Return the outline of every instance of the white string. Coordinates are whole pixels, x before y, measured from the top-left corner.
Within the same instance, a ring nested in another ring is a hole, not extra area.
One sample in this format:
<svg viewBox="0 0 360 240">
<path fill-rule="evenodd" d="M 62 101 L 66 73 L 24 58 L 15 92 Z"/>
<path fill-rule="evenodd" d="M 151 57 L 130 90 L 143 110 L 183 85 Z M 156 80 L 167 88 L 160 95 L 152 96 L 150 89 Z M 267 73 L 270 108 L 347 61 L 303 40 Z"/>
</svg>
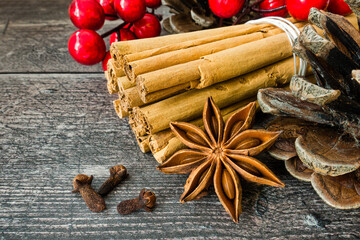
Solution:
<svg viewBox="0 0 360 240">
<path fill-rule="evenodd" d="M 291 46 L 293 46 L 295 41 L 298 37 L 300 33 L 299 29 L 292 23 L 288 20 L 280 17 L 265 17 L 263 18 L 246 22 L 246 24 L 258 24 L 262 23 L 271 24 L 281 29 L 286 33 L 289 40 L 291 44 Z M 306 73 L 307 65 L 306 61 L 300 58 L 299 65 L 299 72 L 297 69 L 297 65 L 296 56 L 297 55 L 293 54 L 295 69 L 295 75 L 298 71 L 298 74 L 300 77 L 304 77 Z"/>
</svg>

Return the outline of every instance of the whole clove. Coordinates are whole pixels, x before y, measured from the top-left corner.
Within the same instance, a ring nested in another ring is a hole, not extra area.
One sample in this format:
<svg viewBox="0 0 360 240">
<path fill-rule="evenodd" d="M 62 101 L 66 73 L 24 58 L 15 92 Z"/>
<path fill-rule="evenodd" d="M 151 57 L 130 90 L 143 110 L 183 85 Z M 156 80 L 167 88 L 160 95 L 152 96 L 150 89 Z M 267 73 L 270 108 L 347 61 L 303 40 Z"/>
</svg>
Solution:
<svg viewBox="0 0 360 240">
<path fill-rule="evenodd" d="M 128 176 L 127 171 L 127 169 L 122 165 L 116 165 L 118 166 L 111 167 L 109 171 L 110 171 L 110 175 L 109 177 L 102 185 L 99 189 L 98 192 L 99 195 L 103 197 L 107 195 L 109 193 L 124 179 Z"/>
<path fill-rule="evenodd" d="M 100 212 L 107 208 L 104 199 L 91 187 L 92 179 L 93 181 L 93 176 L 89 176 L 82 174 L 78 174 L 73 180 L 73 184 L 74 190 L 71 192 L 75 193 L 80 192 L 80 193 L 89 209 L 94 212 Z"/>
<path fill-rule="evenodd" d="M 122 215 L 126 215 L 131 213 L 139 209 L 143 209 L 150 212 L 154 209 L 156 201 L 156 197 L 154 193 L 150 191 L 146 191 L 144 187 L 141 191 L 138 198 L 123 201 L 118 204 L 117 209 L 118 213 Z"/>
</svg>

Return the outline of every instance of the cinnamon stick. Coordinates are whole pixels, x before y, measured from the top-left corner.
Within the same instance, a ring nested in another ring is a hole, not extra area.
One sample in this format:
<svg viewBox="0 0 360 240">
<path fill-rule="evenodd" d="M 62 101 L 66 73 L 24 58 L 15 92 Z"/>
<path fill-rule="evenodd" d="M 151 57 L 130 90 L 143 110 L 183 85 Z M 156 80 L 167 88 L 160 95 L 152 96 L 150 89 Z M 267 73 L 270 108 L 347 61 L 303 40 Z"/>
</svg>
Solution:
<svg viewBox="0 0 360 240">
<path fill-rule="evenodd" d="M 107 87 L 109 94 L 113 94 L 115 92 L 111 89 L 113 89 L 110 76 L 109 77 L 109 73 L 106 69 L 106 71 L 104 71 L 106 82 L 107 80 Z"/>
<path fill-rule="evenodd" d="M 146 153 L 150 151 L 149 144 L 149 136 L 144 136 L 140 137 L 136 137 L 136 139 L 138 143 L 140 150 L 144 153 Z"/>
<path fill-rule="evenodd" d="M 122 76 L 124 77 L 118 77 L 117 79 L 118 89 L 119 91 L 123 91 L 132 87 L 136 86 L 136 84 L 135 83 L 131 83 L 126 76 Z"/>
<path fill-rule="evenodd" d="M 212 54 L 202 57 L 202 59 L 180 64 L 159 70 L 143 74 L 137 77 L 137 84 L 141 95 L 145 95 L 166 88 L 192 81 L 199 81 L 192 87 L 197 88 L 203 88 L 219 82 L 225 81 L 237 76 L 250 72 L 291 56 L 292 49 L 286 34 L 279 34 L 267 38 L 248 43 Z"/>
<path fill-rule="evenodd" d="M 218 82 L 224 81 L 237 76 L 273 63 L 291 55 L 291 47 L 287 37 L 284 33 L 263 39 L 245 44 L 202 57 L 199 63 L 198 60 L 182 64 L 177 65 L 162 69 L 159 78 L 155 77 L 159 74 L 160 70 L 142 74 L 137 77 L 137 84 L 142 96 L 155 91 L 182 83 L 186 81 L 199 81 L 199 84 L 193 87 L 200 88 L 206 87 Z M 349 16 L 345 18 L 352 24 L 356 24 L 354 16 Z M 186 78 L 182 78 L 180 72 L 183 69 L 188 69 Z M 195 68 L 192 64 L 199 64 L 199 72 Z M 171 79 L 173 74 L 177 77 Z M 199 73 L 200 71 L 200 76 L 195 76 Z"/>
<path fill-rule="evenodd" d="M 255 28 L 250 31 L 246 29 L 242 29 L 235 31 L 230 31 L 220 35 L 208 36 L 203 38 L 186 41 L 185 42 L 173 43 L 169 45 L 161 46 L 157 48 L 147 50 L 139 52 L 135 52 L 130 54 L 124 55 L 124 64 L 131 62 L 151 57 L 170 52 L 178 50 L 185 49 L 192 47 L 198 46 L 209 43 L 225 39 L 252 33 L 257 31 L 261 28 Z M 268 27 L 263 30 L 267 31 Z"/>
<path fill-rule="evenodd" d="M 199 82 L 200 78 L 200 73 L 198 67 L 202 60 L 196 60 L 181 64 L 180 64 L 163 69 L 161 69 L 140 75 L 137 78 L 136 82 L 140 96 L 144 99 L 146 98 L 146 95 L 168 88 L 187 83 L 192 82 L 194 83 L 193 86 L 197 86 Z"/>
<path fill-rule="evenodd" d="M 203 57 L 199 68 L 201 75 L 200 83 L 196 88 L 203 88 L 229 79 L 255 70 L 284 59 L 292 55 L 292 48 L 290 43 L 286 34 L 284 33 L 263 39 L 245 44 L 234 48 L 229 49 Z"/>
<path fill-rule="evenodd" d="M 120 104 L 122 109 L 127 112 L 131 111 L 132 108 L 137 107 L 143 106 L 147 104 L 155 102 L 166 98 L 170 96 L 175 95 L 182 92 L 187 88 L 189 84 L 184 84 L 169 88 L 159 91 L 146 95 L 145 99 L 140 98 L 138 91 L 136 87 L 132 87 L 124 90 L 120 89 L 119 93 L 121 101 Z"/>
<path fill-rule="evenodd" d="M 129 79 L 134 82 L 139 74 L 141 74 L 161 69 L 175 65 L 199 59 L 200 57 L 217 52 L 246 43 L 264 38 L 262 33 L 252 33 L 254 34 L 249 34 L 232 38 L 228 38 L 223 40 L 200 45 L 199 46 L 182 49 L 169 52 L 151 57 L 131 62 L 125 64 L 124 68 L 125 72 Z"/>
<path fill-rule="evenodd" d="M 226 82 L 220 83 L 205 89 L 193 90 L 177 95 L 144 107 L 135 107 L 129 117 L 130 124 L 137 136 L 142 136 L 156 133 L 167 128 L 170 121 L 189 121 L 197 118 L 201 115 L 202 105 L 206 98 L 210 96 L 216 101 L 220 108 L 225 107 L 255 95 L 258 89 L 265 87 L 275 86 L 289 82 L 294 72 L 294 65 L 292 57 L 287 59 L 245 75 L 238 77 Z"/>
<path fill-rule="evenodd" d="M 141 95 L 139 96 L 143 102 L 147 104 L 155 102 L 180 93 L 185 91 L 186 90 L 191 88 L 191 83 L 189 82 L 187 83 L 182 84 L 172 87 L 168 88 L 158 91 L 145 95 L 146 96 Z M 137 87 L 136 90 L 138 91 Z"/>
<path fill-rule="evenodd" d="M 119 77 L 125 76 L 125 73 L 116 61 L 112 59 L 109 59 L 107 65 L 107 87 L 110 94 L 113 94 L 118 92 L 119 90 L 117 79 Z"/>
<path fill-rule="evenodd" d="M 156 55 L 143 58 L 137 60 L 129 59 L 129 55 L 123 57 L 126 59 L 124 66 L 125 73 L 129 77 L 130 81 L 135 81 L 136 77 L 141 74 L 153 71 L 175 65 L 199 59 L 201 57 L 211 54 L 234 47 L 247 43 L 258 40 L 281 33 L 283 31 L 279 29 L 271 29 L 273 30 L 257 32 L 249 34 L 226 38 L 223 38 L 217 41 L 214 41 L 195 46 L 189 46 L 185 48 L 170 51 L 160 54 L 158 52 L 159 49 L 154 49 L 150 50 Z M 303 26 L 305 23 L 300 23 L 296 26 Z M 136 55 L 141 55 L 145 52 L 141 52 Z M 174 45 L 180 45 L 184 43 L 182 43 Z M 167 49 L 164 46 L 163 49 Z M 208 39 L 213 39 L 211 38 L 205 38 Z"/>
<path fill-rule="evenodd" d="M 255 32 L 265 28 L 274 27 L 269 24 L 241 24 L 237 25 L 223 27 L 191 32 L 187 33 L 169 35 L 157 37 L 155 42 L 152 38 L 146 39 L 142 39 L 127 41 L 116 42 L 111 45 L 110 50 L 111 55 L 114 60 L 119 60 L 118 56 L 123 56 L 123 55 L 147 50 L 161 47 L 172 44 L 177 43 L 185 42 L 217 35 L 224 35 L 228 34 L 232 32 L 240 31 L 239 35 Z M 289 18 L 287 19 L 293 23 L 297 21 L 293 18 Z M 237 36 L 235 35 L 229 35 L 232 36 Z"/>
<path fill-rule="evenodd" d="M 123 56 L 125 64 L 131 62 L 151 57 L 159 55 L 165 53 L 178 50 L 190 48 L 209 43 L 239 36 L 247 34 L 251 34 L 256 32 L 260 32 L 267 36 L 270 34 L 277 34 L 283 31 L 273 26 L 268 26 L 260 29 L 258 28 L 252 28 L 251 30 L 247 29 L 242 29 L 231 31 L 224 32 L 224 33 L 212 36 L 206 36 L 202 38 L 183 42 L 175 43 L 157 48 L 147 50 L 139 52 L 128 54 Z M 294 23 L 298 28 L 302 27 L 305 23 Z M 290 21 L 295 22 L 295 20 L 291 18 Z M 263 24 L 258 26 L 263 27 Z"/>
<path fill-rule="evenodd" d="M 115 42 L 111 45 L 110 50 L 111 56 L 115 61 L 120 60 L 119 57 L 127 54 L 139 52 L 155 48 L 157 48 L 176 43 L 182 43 L 180 42 L 190 41 L 216 35 L 222 35 L 234 31 L 241 31 L 241 34 L 245 34 L 255 32 L 267 27 L 272 26 L 268 24 L 262 24 L 258 25 L 254 24 L 243 24 L 241 25 L 237 25 L 225 27 L 211 29 L 186 33 L 162 36 L 156 38 L 155 42 L 153 38 L 145 39 L 140 39 L 129 41 L 125 41 Z"/>
<path fill-rule="evenodd" d="M 113 101 L 114 108 L 116 112 L 119 117 L 120 118 L 124 118 L 128 116 L 129 116 L 129 112 L 124 110 L 124 108 L 123 110 L 121 106 L 120 102 L 121 104 L 121 99 L 117 99 Z"/>
<path fill-rule="evenodd" d="M 139 97 L 136 87 L 133 87 L 129 88 L 119 92 L 120 100 L 121 100 L 120 103 L 122 109 L 127 112 L 131 111 L 132 108 L 137 106 L 141 106 L 145 105 L 144 103 Z"/>
</svg>

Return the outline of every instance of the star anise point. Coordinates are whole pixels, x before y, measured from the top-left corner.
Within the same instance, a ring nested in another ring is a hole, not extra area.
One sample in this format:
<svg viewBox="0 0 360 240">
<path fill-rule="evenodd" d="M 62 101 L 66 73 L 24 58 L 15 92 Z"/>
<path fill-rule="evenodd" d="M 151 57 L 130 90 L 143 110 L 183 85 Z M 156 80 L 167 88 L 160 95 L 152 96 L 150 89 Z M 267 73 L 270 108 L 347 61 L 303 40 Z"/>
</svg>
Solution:
<svg viewBox="0 0 360 240">
<path fill-rule="evenodd" d="M 271 146 L 280 134 L 280 132 L 272 132 L 264 130 L 247 130 L 252 124 L 256 110 L 256 102 L 249 103 L 248 105 L 237 111 L 224 123 L 219 109 L 214 102 L 212 98 L 208 98 L 205 104 L 203 115 L 204 127 L 205 131 L 198 127 L 188 123 L 178 122 L 171 122 L 170 127 L 179 139 L 187 146 L 192 149 L 183 150 L 179 151 L 158 167 L 159 170 L 167 174 L 177 173 L 181 174 L 191 172 L 187 181 L 184 187 L 184 192 L 181 196 L 180 201 L 182 203 L 193 200 L 198 199 L 207 194 L 207 190 L 210 185 L 214 183 L 215 191 L 225 209 L 230 215 L 234 222 L 238 222 L 239 216 L 241 212 L 241 203 L 242 191 L 240 183 L 240 177 L 245 180 L 277 187 L 284 187 L 284 184 L 261 162 L 253 157 Z"/>
</svg>

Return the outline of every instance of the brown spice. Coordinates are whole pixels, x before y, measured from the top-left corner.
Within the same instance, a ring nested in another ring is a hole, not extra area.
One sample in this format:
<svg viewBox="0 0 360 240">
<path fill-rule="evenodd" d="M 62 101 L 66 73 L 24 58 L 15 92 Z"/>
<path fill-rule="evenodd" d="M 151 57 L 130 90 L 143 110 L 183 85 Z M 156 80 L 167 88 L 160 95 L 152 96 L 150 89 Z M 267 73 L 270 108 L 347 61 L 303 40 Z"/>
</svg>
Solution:
<svg viewBox="0 0 360 240">
<path fill-rule="evenodd" d="M 110 171 L 110 176 L 102 185 L 99 189 L 97 193 L 103 197 L 107 195 L 109 193 L 124 179 L 128 176 L 127 171 L 127 169 L 122 165 L 116 165 L 118 166 L 111 167 L 109 171 Z"/>
<path fill-rule="evenodd" d="M 236 112 L 229 118 L 225 124 L 221 115 L 220 111 L 211 98 L 209 98 L 206 103 L 204 108 L 203 115 L 204 126 L 206 133 L 200 128 L 188 123 L 180 122 L 172 122 L 170 125 L 173 131 L 181 141 L 191 149 L 180 150 L 157 168 L 161 171 L 168 174 L 178 173 L 177 174 L 191 173 L 184 187 L 185 190 L 180 199 L 181 203 L 198 199 L 207 194 L 207 189 L 213 182 L 217 196 L 226 210 L 231 216 L 234 222 L 238 222 L 238 219 L 241 212 L 241 201 L 242 191 L 240 183 L 240 177 L 248 181 L 279 187 L 285 186 L 264 164 L 251 156 L 257 155 L 272 145 L 281 132 L 272 132 L 264 130 L 247 130 L 251 125 L 254 118 L 256 106 L 254 101 Z"/>
<path fill-rule="evenodd" d="M 126 215 L 131 213 L 139 209 L 143 209 L 150 212 L 154 209 L 156 201 L 156 196 L 153 192 L 149 191 L 146 191 L 144 187 L 141 191 L 138 198 L 123 201 L 118 204 L 117 209 L 118 213 L 122 215 Z"/>
<path fill-rule="evenodd" d="M 91 186 L 92 180 L 93 180 L 93 176 L 88 176 L 83 174 L 79 174 L 73 179 L 73 183 L 74 189 L 72 192 L 75 193 L 80 192 L 80 193 L 89 209 L 94 212 L 100 212 L 107 208 L 106 207 L 104 199 L 97 193 L 95 191 Z"/>
</svg>

